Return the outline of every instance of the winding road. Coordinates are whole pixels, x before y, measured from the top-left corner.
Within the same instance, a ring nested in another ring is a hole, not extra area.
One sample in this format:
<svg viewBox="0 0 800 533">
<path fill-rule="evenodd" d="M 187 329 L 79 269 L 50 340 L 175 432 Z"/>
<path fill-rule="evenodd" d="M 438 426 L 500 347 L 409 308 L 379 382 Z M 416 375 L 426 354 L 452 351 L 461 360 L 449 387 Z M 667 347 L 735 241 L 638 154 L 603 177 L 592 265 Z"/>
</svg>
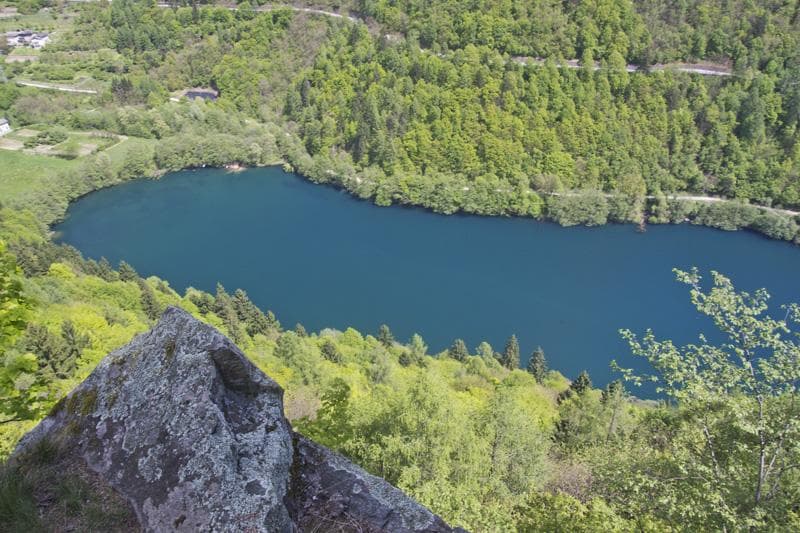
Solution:
<svg viewBox="0 0 800 533">
<path fill-rule="evenodd" d="M 87 94 L 98 94 L 98 91 L 91 89 L 81 89 L 65 85 L 55 84 L 42 82 L 38 82 L 19 80 L 14 80 L 17 85 L 58 91 L 65 92 Z"/>
<path fill-rule="evenodd" d="M 645 68 L 630 64 L 625 67 L 627 72 L 675 71 L 708 76 L 732 76 L 732 70 L 725 65 L 715 64 L 660 64 Z M 326 10 L 296 6 L 288 4 L 261 5 L 253 10 L 260 12 L 267 12 L 282 9 L 287 9 L 297 12 L 302 12 L 339 19 L 348 20 L 355 23 L 365 23 L 364 19 L 355 16 L 342 14 Z M 691 195 L 667 195 L 669 199 L 710 203 L 732 201 L 728 199 L 718 197 Z M 542 58 L 513 57 L 511 60 L 524 65 L 543 65 L 546 60 Z M 800 211 L 776 208 L 752 204 L 756 207 L 772 212 L 792 216 L 800 216 Z M 583 67 L 576 58 L 557 65 L 561 68 L 572 68 L 577 69 Z M 162 8 L 171 8 L 176 6 L 161 2 L 156 5 Z M 238 10 L 237 6 L 219 6 L 231 10 Z M 593 70 L 598 70 L 602 68 L 597 63 Z M 550 193 L 555 195 L 576 193 Z M 608 192 L 606 196 L 613 196 Z M 649 200 L 654 196 L 647 196 Z"/>
<path fill-rule="evenodd" d="M 679 64 L 659 64 L 644 68 L 630 64 L 626 65 L 626 71 L 630 73 L 639 72 L 666 71 L 666 70 L 689 73 L 707 76 L 731 76 L 732 72 L 729 67 L 721 64 L 701 63 L 692 64 L 683 63 Z M 365 23 L 365 20 L 359 17 L 320 9 L 296 6 L 289 4 L 270 4 L 253 8 L 257 12 L 267 12 L 282 9 L 288 9 L 293 11 L 314 14 L 339 19 L 348 20 L 355 23 Z M 540 65 L 545 63 L 546 59 L 542 58 L 515 57 L 510 60 L 525 65 Z M 560 68 L 582 68 L 579 60 L 573 59 L 556 65 Z M 160 2 L 156 5 L 161 8 L 172 8 L 177 6 L 164 2 Z M 231 6 L 217 5 L 233 11 L 238 10 L 238 6 Z M 603 67 L 596 63 L 593 70 L 599 70 Z M 215 7 L 209 5 L 204 7 Z"/>
<path fill-rule="evenodd" d="M 700 195 L 678 194 L 666 194 L 665 197 L 669 200 L 674 200 L 695 202 L 708 203 L 731 202 L 737 201 L 726 198 Z M 800 215 L 800 211 L 771 207 L 758 204 L 748 204 L 754 207 L 773 213 L 786 215 L 795 217 Z M 552 196 L 575 196 L 582 193 L 578 191 L 569 191 L 565 192 L 552 192 L 548 193 L 538 192 L 538 194 L 546 194 Z M 618 195 L 611 193 L 602 193 L 607 198 L 612 198 Z M 649 200 L 656 199 L 655 195 L 647 195 L 643 197 Z"/>
</svg>

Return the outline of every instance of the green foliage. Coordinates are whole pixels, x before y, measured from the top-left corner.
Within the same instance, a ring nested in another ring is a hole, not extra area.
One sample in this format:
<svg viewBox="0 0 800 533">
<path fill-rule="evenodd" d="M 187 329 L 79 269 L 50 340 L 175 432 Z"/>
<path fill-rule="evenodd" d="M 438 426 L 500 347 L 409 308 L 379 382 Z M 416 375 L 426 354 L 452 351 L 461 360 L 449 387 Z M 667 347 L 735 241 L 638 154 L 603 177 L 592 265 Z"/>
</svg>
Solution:
<svg viewBox="0 0 800 533">
<path fill-rule="evenodd" d="M 762 289 L 753 293 L 737 292 L 728 278 L 713 272 L 711 289 L 705 289 L 697 271 L 676 271 L 679 280 L 690 286 L 691 300 L 700 313 L 709 317 L 722 334 L 723 343 L 711 344 L 702 336 L 699 343 L 676 348 L 671 341 L 658 341 L 650 330 L 640 339 L 628 330 L 623 332 L 634 354 L 647 359 L 657 373 L 646 377 L 656 382 L 660 391 L 678 403 L 680 418 L 675 421 L 676 433 L 669 443 L 671 454 L 663 459 L 644 457 L 633 468 L 655 468 L 659 478 L 675 468 L 682 468 L 686 475 L 665 483 L 664 489 L 680 495 L 658 512 L 667 520 L 678 518 L 700 525 L 727 528 L 749 527 L 769 529 L 794 519 L 787 514 L 796 476 L 782 466 L 796 464 L 798 451 L 791 443 L 799 437 L 800 421 L 796 398 L 800 379 L 800 345 L 797 341 L 796 328 L 800 315 L 797 305 L 788 305 L 782 313 L 784 319 L 775 319 L 767 315 L 769 295 Z M 643 379 L 626 370 L 625 376 L 637 383 Z"/>
<path fill-rule="evenodd" d="M 44 375 L 46 379 L 50 380 L 54 378 L 66 379 L 75 373 L 81 354 L 91 343 L 87 335 L 78 333 L 72 321 L 66 320 L 61 325 L 60 335 L 52 334 L 45 325 L 30 324 L 17 347 L 23 351 L 35 355 L 39 368 L 38 372 Z"/>
<path fill-rule="evenodd" d="M 17 457 L 14 462 L 0 466 L 0 519 L 5 531 L 21 533 L 58 530 L 64 528 L 85 531 L 128 531 L 134 526 L 135 518 L 127 502 L 110 488 L 101 487 L 88 471 L 63 459 L 63 451 L 50 441 L 39 441 L 26 454 Z"/>
<path fill-rule="evenodd" d="M 27 324 L 30 314 L 30 303 L 25 296 L 14 257 L 6 251 L 4 242 L 0 239 L 0 357 L 2 361 L 0 368 L 0 413 L 3 417 L 0 425 L 11 421 L 32 419 L 40 414 L 42 407 L 41 396 L 44 385 L 43 381 L 37 373 L 37 360 L 33 354 L 12 349 L 15 342 Z"/>
<path fill-rule="evenodd" d="M 462 339 L 456 339 L 450 347 L 447 352 L 449 357 L 457 361 L 465 361 L 469 355 L 468 350 L 465 343 Z"/>
<path fill-rule="evenodd" d="M 548 369 L 545 354 L 541 347 L 537 347 L 531 355 L 527 367 L 527 371 L 531 373 L 539 384 L 543 383 L 548 371 Z"/>
<path fill-rule="evenodd" d="M 125 281 L 135 281 L 139 278 L 138 274 L 134 268 L 125 261 L 121 261 L 118 268 L 119 276 L 120 280 Z"/>
<path fill-rule="evenodd" d="M 512 335 L 507 341 L 501 360 L 501 364 L 505 367 L 511 370 L 519 368 L 520 362 L 520 350 L 518 341 L 516 335 Z"/>
<path fill-rule="evenodd" d="M 294 332 L 285 332 L 278 340 L 275 349 L 275 356 L 284 361 L 287 365 L 292 367 L 300 376 L 303 384 L 315 383 L 319 381 L 320 363 L 320 353 L 303 341 L 304 337 Z"/>
<path fill-rule="evenodd" d="M 155 320 L 159 318 L 163 310 L 154 293 L 147 281 L 140 279 L 138 282 L 139 288 L 141 292 L 141 305 L 147 317 L 151 320 Z"/>
<path fill-rule="evenodd" d="M 325 339 L 320 349 L 322 355 L 325 359 L 334 363 L 342 363 L 342 356 L 335 344 L 329 340 Z"/>
<path fill-rule="evenodd" d="M 376 39 L 360 26 L 341 29 L 320 52 L 311 68 L 299 73 L 287 98 L 286 113 L 297 126 L 304 147 L 286 151 L 295 167 L 316 181 L 334 182 L 379 204 L 410 203 L 449 213 L 461 210 L 484 214 L 547 216 L 564 225 L 644 221 L 647 195 L 685 191 L 703 195 L 712 194 L 765 204 L 798 205 L 796 144 L 793 107 L 784 105 L 783 96 L 795 90 L 791 70 L 776 66 L 786 60 L 796 61 L 797 32 L 780 34 L 790 17 L 783 13 L 771 28 L 796 47 L 772 47 L 776 60 L 769 65 L 757 58 L 747 76 L 705 77 L 668 72 L 627 74 L 624 60 L 647 63 L 657 56 L 685 59 L 693 51 L 669 49 L 671 44 L 647 39 L 647 27 L 629 1 L 592 7 L 585 1 L 563 18 L 577 23 L 576 32 L 553 49 L 547 42 L 560 32 L 539 33 L 544 29 L 526 18 L 531 9 L 541 18 L 545 7 L 493 2 L 402 3 L 392 7 L 376 2 L 363 6 L 390 27 L 405 28 L 406 40 Z M 764 228 L 710 203 L 696 222 L 729 228 L 732 215 L 738 227 Z M 558 57 L 602 58 L 599 70 L 558 68 Z M 512 56 L 541 55 L 555 59 L 523 65 Z M 473 26 L 477 12 L 491 14 L 480 25 L 488 34 Z M 716 55 L 742 55 L 719 44 Z M 499 37 L 480 40 L 478 34 Z"/>
<path fill-rule="evenodd" d="M 609 207 L 607 198 L 598 191 L 586 191 L 578 193 L 555 196 L 548 199 L 548 213 L 551 218 L 563 226 L 571 226 L 580 224 L 589 226 L 602 225 L 607 222 L 609 214 Z"/>
<path fill-rule="evenodd" d="M 65 129 L 60 127 L 54 127 L 39 133 L 35 136 L 25 140 L 24 144 L 26 148 L 31 148 L 40 145 L 54 145 L 67 140 L 68 135 Z"/>
<path fill-rule="evenodd" d="M 571 383 L 548 369 L 543 351 L 534 351 L 527 372 L 518 372 L 520 353 L 514 336 L 500 355 L 482 342 L 473 357 L 458 339 L 443 358 L 431 358 L 419 334 L 401 346 L 384 326 L 375 338 L 354 331 L 284 331 L 270 311 L 262 311 L 239 289 L 231 295 L 220 285 L 214 295 L 191 289 L 182 297 L 157 278 L 143 280 L 130 265 L 84 260 L 76 250 L 52 244 L 44 226 L 62 216 L 70 199 L 122 181 L 188 167 L 271 164 L 281 161 L 317 182 L 332 183 L 383 206 L 402 202 L 439 211 L 550 218 L 563 225 L 621 222 L 698 223 L 730 230 L 748 227 L 777 239 L 798 240 L 797 221 L 775 208 L 800 206 L 797 133 L 800 120 L 797 16 L 791 3 L 610 1 L 550 2 L 471 0 L 335 2 L 337 8 L 358 10 L 380 27 L 294 16 L 288 9 L 260 13 L 209 6 L 159 8 L 147 1 L 116 1 L 77 5 L 73 25 L 42 53 L 38 66 L 8 64 L 10 78 L 63 79 L 89 72 L 102 93 L 96 96 L 46 92 L 0 83 L 0 108 L 18 125 L 49 126 L 34 142 L 58 142 L 63 131 L 102 131 L 130 137 L 113 148 L 69 162 L 7 151 L 0 154 L 7 175 L 26 175 L 26 181 L 0 178 L 0 236 L 10 244 L 0 249 L 1 453 L 93 368 L 100 358 L 148 327 L 166 305 L 181 305 L 225 332 L 287 390 L 287 410 L 299 430 L 393 482 L 452 523 L 479 531 L 555 531 L 768 530 L 797 529 L 797 381 L 796 306 L 789 307 L 783 321 L 765 317 L 766 294 L 742 295 L 718 275 L 710 292 L 704 292 L 695 273 L 681 275 L 692 287 L 693 301 L 728 337 L 719 347 L 702 341 L 686 347 L 626 334 L 635 353 L 648 358 L 670 403 L 643 402 L 629 396 L 619 382 L 595 391 L 585 372 Z M 25 478 L 0 476 L 0 522 L 22 530 L 36 529 L 40 519 Z M 674 72 L 626 73 L 625 64 L 696 60 L 731 61 L 735 76 L 705 77 Z M 86 486 L 66 481 L 46 496 L 71 516 L 86 508 Z M 171 91 L 212 86 L 221 91 L 218 101 L 167 101 Z M 672 197 L 681 192 L 734 199 L 702 202 Z M 581 58 L 581 69 L 567 68 L 562 59 Z"/>
<path fill-rule="evenodd" d="M 570 398 L 574 395 L 580 396 L 592 389 L 592 383 L 587 371 L 582 371 L 576 379 L 570 383 L 569 387 L 558 395 L 558 399 L 559 403 Z"/>
<path fill-rule="evenodd" d="M 6 251 L 6 244 L 0 240 L 0 350 L 9 346 L 20 332 L 25 328 L 29 310 L 29 305 L 23 293 L 23 288 L 19 275 L 20 273 L 14 257 Z"/>
<path fill-rule="evenodd" d="M 395 341 L 392 333 L 388 326 L 384 324 L 379 327 L 378 337 L 377 337 L 381 344 L 388 348 L 392 347 Z"/>
<path fill-rule="evenodd" d="M 615 513 L 613 509 L 605 502 L 598 498 L 583 502 L 564 493 L 531 493 L 527 500 L 518 509 L 518 531 L 529 533 L 543 531 L 563 533 L 581 532 L 590 533 L 598 531 L 620 532 L 640 530 L 650 530 L 650 528 L 640 528 L 642 524 L 637 524 L 632 520 L 626 520 Z"/>
<path fill-rule="evenodd" d="M 351 390 L 350 386 L 341 378 L 335 378 L 329 384 L 322 396 L 322 404 L 314 420 L 302 419 L 296 423 L 298 429 L 314 440 L 327 446 L 335 448 L 341 448 L 353 438 L 353 415 L 349 408 L 349 401 Z"/>
<path fill-rule="evenodd" d="M 570 389 L 575 393 L 579 395 L 584 393 L 592 387 L 592 383 L 587 371 L 582 371 L 573 383 L 570 385 Z"/>
</svg>

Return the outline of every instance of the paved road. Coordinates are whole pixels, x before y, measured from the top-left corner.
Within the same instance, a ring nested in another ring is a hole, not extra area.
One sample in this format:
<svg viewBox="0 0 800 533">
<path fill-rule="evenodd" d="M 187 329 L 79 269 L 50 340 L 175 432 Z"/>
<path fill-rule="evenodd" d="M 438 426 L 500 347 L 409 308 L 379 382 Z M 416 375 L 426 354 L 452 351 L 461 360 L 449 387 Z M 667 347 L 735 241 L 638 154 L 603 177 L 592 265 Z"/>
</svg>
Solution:
<svg viewBox="0 0 800 533">
<path fill-rule="evenodd" d="M 712 76 L 732 76 L 731 70 L 726 66 L 714 64 L 691 64 L 681 63 L 679 64 L 657 64 L 644 69 L 636 65 L 630 64 L 626 65 L 626 71 L 630 73 L 638 72 L 661 71 L 667 70 L 691 73 Z M 542 58 L 514 57 L 512 60 L 519 64 L 528 65 L 543 65 L 547 60 Z M 572 59 L 556 65 L 559 68 L 565 68 L 578 69 L 583 67 L 577 59 Z M 599 70 L 602 68 L 597 62 L 592 70 Z"/>
<path fill-rule="evenodd" d="M 301 7 L 284 4 L 277 4 L 273 5 L 262 5 L 253 9 L 257 12 L 267 12 L 282 9 L 289 9 L 296 12 L 302 12 L 342 19 L 346 19 L 355 22 L 363 22 L 363 20 L 357 17 L 319 9 Z M 200 7 L 224 7 L 229 10 L 238 10 L 238 6 L 224 6 L 218 5 L 216 6 L 209 5 Z M 161 8 L 170 8 L 175 7 L 171 4 L 166 2 L 160 2 L 156 5 Z M 90 0 L 78 0 L 81 1 L 92 1 Z"/>
<path fill-rule="evenodd" d="M 30 81 L 14 80 L 19 85 L 37 88 L 53 90 L 65 92 L 87 94 L 98 94 L 98 91 L 90 89 L 80 89 L 73 87 L 62 85 L 53 84 L 41 82 L 32 82 Z"/>
<path fill-rule="evenodd" d="M 675 194 L 666 194 L 665 197 L 669 200 L 673 200 L 690 201 L 706 203 L 731 202 L 735 200 L 725 198 L 699 195 Z M 781 214 L 792 216 L 800 216 L 800 211 L 770 207 L 757 204 L 749 204 L 755 207 L 771 212 Z M 554 196 L 575 196 L 582 193 L 578 191 L 569 191 L 565 192 L 538 193 Z M 617 195 L 611 193 L 602 193 L 607 198 L 612 198 Z M 648 195 L 644 197 L 651 200 L 657 198 L 652 195 Z"/>
<path fill-rule="evenodd" d="M 671 65 L 654 65 L 645 70 L 635 65 L 627 65 L 625 69 L 629 72 L 669 70 L 711 76 L 731 76 L 732 74 L 729 68 L 723 65 L 705 64 L 687 64 Z M 318 9 L 301 7 L 285 4 L 262 5 L 253 10 L 260 12 L 266 12 L 281 9 L 289 9 L 296 12 L 303 12 L 347 20 L 357 23 L 361 23 L 365 21 L 359 17 Z M 521 64 L 542 64 L 545 60 L 541 58 L 531 58 L 518 57 L 511 59 Z M 559 67 L 566 66 L 566 68 L 582 68 L 577 59 L 568 60 L 564 65 L 559 64 Z M 160 2 L 157 7 L 166 8 L 173 7 L 170 3 Z M 237 6 L 224 6 L 230 10 L 238 10 Z M 601 68 L 598 63 L 593 69 L 597 70 Z"/>
<path fill-rule="evenodd" d="M 693 201 L 709 203 L 731 201 L 724 198 L 704 196 L 680 195 L 668 195 L 667 198 L 671 198 L 688 201 Z M 796 211 L 792 210 L 769 207 L 756 204 L 750 204 L 752 205 L 771 212 L 789 215 L 792 216 L 800 216 L 800 211 Z M 653 198 L 652 196 L 648 196 L 648 198 Z"/>
</svg>

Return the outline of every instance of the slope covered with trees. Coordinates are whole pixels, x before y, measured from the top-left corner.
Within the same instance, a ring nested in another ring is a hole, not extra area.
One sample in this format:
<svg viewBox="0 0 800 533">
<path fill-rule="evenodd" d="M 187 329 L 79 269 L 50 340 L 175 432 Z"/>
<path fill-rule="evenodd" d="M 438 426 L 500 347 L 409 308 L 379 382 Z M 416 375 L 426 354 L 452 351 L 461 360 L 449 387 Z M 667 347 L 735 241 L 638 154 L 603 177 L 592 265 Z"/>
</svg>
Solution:
<svg viewBox="0 0 800 533">
<path fill-rule="evenodd" d="M 800 528 L 798 514 L 797 307 L 767 313 L 765 293 L 740 294 L 720 275 L 704 285 L 695 272 L 680 273 L 697 308 L 722 330 L 722 343 L 677 347 L 648 334 L 625 333 L 634 352 L 650 360 L 667 402 L 646 402 L 630 396 L 637 375 L 598 391 L 587 374 L 566 378 L 548 368 L 546 354 L 536 350 L 526 371 L 516 367 L 529 349 L 510 339 L 505 347 L 468 346 L 457 338 L 446 352 L 429 354 L 423 338 L 395 339 L 388 326 L 371 335 L 353 330 L 309 333 L 300 325 L 286 329 L 270 312 L 256 308 L 243 291 L 178 294 L 160 279 L 142 279 L 129 265 L 85 260 L 75 250 L 53 244 L 46 225 L 62 216 L 69 199 L 120 181 L 192 166 L 283 162 L 317 181 L 334 183 L 380 204 L 410 203 L 439 211 L 550 217 L 564 224 L 601 224 L 608 221 L 695 222 L 731 229 L 751 227 L 780 239 L 798 239 L 794 217 L 757 208 L 747 202 L 791 208 L 800 205 L 798 124 L 800 108 L 797 3 L 580 1 L 576 2 L 319 2 L 313 5 L 360 12 L 367 25 L 278 9 L 262 13 L 243 3 L 238 10 L 199 6 L 162 8 L 149 1 L 118 0 L 76 6 L 74 25 L 40 53 L 39 62 L 7 64 L 8 83 L 0 83 L 0 108 L 16 127 L 46 125 L 129 136 L 135 150 L 76 158 L 41 179 L 22 182 L 0 210 L 0 440 L 3 454 L 107 353 L 149 327 L 167 304 L 179 305 L 226 332 L 265 371 L 287 389 L 287 412 L 295 427 L 397 485 L 451 522 L 478 531 L 552 531 L 771 530 Z M 21 530 L 36 529 L 36 501 L 21 482 L 0 474 L 0 522 Z M 625 64 L 701 60 L 729 63 L 734 76 L 706 77 L 670 71 L 628 73 Z M 67 81 L 88 72 L 102 87 L 97 95 L 48 93 L 12 83 L 25 77 Z M 174 93 L 196 85 L 220 89 L 216 102 L 183 101 Z M 669 198 L 675 192 L 725 196 L 739 202 L 701 203 Z M 562 60 L 578 58 L 583 66 L 571 69 Z M 542 56 L 543 63 L 516 58 Z"/>
<path fill-rule="evenodd" d="M 797 527 L 797 421 L 796 384 L 800 376 L 796 305 L 780 311 L 780 319 L 768 318 L 766 293 L 738 294 L 726 278 L 715 274 L 712 285 L 702 283 L 696 272 L 679 273 L 679 279 L 689 284 L 694 304 L 722 330 L 724 343 L 678 347 L 647 332 L 641 337 L 625 332 L 634 353 L 647 358 L 669 402 L 640 401 L 631 395 L 622 380 L 596 390 L 585 372 L 570 381 L 547 367 L 546 355 L 537 348 L 526 371 L 518 368 L 521 348 L 513 336 L 499 352 L 486 343 L 470 349 L 457 339 L 449 350 L 431 355 L 420 335 L 396 340 L 386 325 L 372 336 L 353 330 L 309 333 L 300 325 L 285 329 L 271 313 L 258 310 L 241 290 L 230 292 L 219 286 L 214 295 L 191 289 L 181 296 L 158 278 L 141 279 L 130 266 L 83 260 L 73 249 L 52 244 L 32 216 L 5 208 L 0 211 L 0 236 L 8 243 L 0 254 L 0 324 L 3 334 L 0 380 L 2 453 L 8 453 L 16 439 L 91 371 L 100 358 L 152 325 L 166 305 L 179 305 L 228 334 L 260 367 L 285 387 L 287 414 L 297 430 L 341 452 L 375 474 L 386 478 L 451 522 L 476 531 L 595 531 L 599 526 L 615 531 L 642 531 Z M 0 476 L 0 522 L 18 526 L 36 524 L 35 505 L 16 479 Z M 630 382 L 649 378 L 622 371 Z"/>
<path fill-rule="evenodd" d="M 792 2 L 753 2 L 710 0 L 696 0 L 677 4 L 645 0 L 586 0 L 570 2 L 507 0 L 430 1 L 406 0 L 388 2 L 384 0 L 360 0 L 347 6 L 376 20 L 387 30 L 415 36 L 423 45 L 440 50 L 454 50 L 471 44 L 489 46 L 503 53 L 520 56 L 582 58 L 588 52 L 596 59 L 609 58 L 616 53 L 631 63 L 646 65 L 659 62 L 711 60 L 739 62 L 756 66 L 772 59 L 781 59 L 796 52 L 798 7 Z"/>
<path fill-rule="evenodd" d="M 666 7 L 646 2 L 417 2 L 315 3 L 318 7 L 356 12 L 366 23 L 279 8 L 261 12 L 245 2 L 236 10 L 203 6 L 166 8 L 135 0 L 79 5 L 74 28 L 42 52 L 39 63 L 8 65 L 10 77 L 64 77 L 87 71 L 108 88 L 98 96 L 66 95 L 55 98 L 33 89 L 2 85 L 0 105 L 17 125 L 44 123 L 163 140 L 131 161 L 131 174 L 145 175 L 188 166 L 229 163 L 262 164 L 282 159 L 314 181 L 334 183 L 379 204 L 408 203 L 451 214 L 456 211 L 551 218 L 565 225 L 613 222 L 694 222 L 729 229 L 747 227 L 787 241 L 797 238 L 796 216 L 787 211 L 800 206 L 798 18 L 791 4 L 761 7 L 737 2 L 708 2 Z M 629 73 L 625 64 L 698 60 L 720 61 L 732 66 L 733 76 L 705 76 L 672 70 Z M 214 103 L 179 105 L 168 101 L 177 91 L 196 86 L 218 88 L 221 97 Z M 717 204 L 678 199 L 676 195 L 724 197 L 735 201 Z M 779 207 L 761 211 L 746 204 Z M 578 69 L 562 61 L 578 58 Z"/>
</svg>

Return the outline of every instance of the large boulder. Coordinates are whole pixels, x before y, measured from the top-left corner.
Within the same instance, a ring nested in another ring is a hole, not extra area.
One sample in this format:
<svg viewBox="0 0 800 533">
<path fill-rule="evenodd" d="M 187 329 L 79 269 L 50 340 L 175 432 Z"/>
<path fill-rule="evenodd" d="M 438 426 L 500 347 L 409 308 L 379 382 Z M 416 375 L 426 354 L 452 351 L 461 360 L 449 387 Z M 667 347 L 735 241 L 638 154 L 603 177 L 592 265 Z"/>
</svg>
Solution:
<svg viewBox="0 0 800 533">
<path fill-rule="evenodd" d="M 88 378 L 53 409 L 52 413 L 21 441 L 11 460 L 20 459 L 46 441 L 65 453 L 69 464 L 79 463 L 126 500 L 144 531 L 409 531 L 452 532 L 441 519 L 380 478 L 373 477 L 341 456 L 294 433 L 283 413 L 283 390 L 253 365 L 234 344 L 214 328 L 197 320 L 180 308 L 168 308 L 155 328 L 104 358 Z"/>
</svg>

